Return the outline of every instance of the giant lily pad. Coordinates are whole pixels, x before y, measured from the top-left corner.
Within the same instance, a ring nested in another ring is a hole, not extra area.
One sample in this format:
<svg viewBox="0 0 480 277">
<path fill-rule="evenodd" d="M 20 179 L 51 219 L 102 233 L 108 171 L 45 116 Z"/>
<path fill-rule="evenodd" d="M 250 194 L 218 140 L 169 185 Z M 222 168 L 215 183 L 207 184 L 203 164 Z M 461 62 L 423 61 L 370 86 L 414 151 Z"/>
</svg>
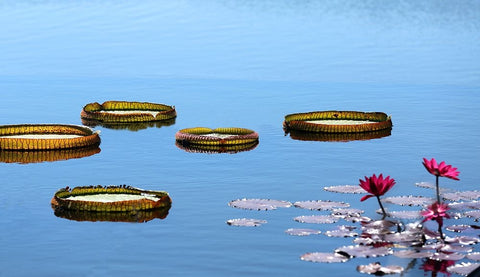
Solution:
<svg viewBox="0 0 480 277">
<path fill-rule="evenodd" d="M 210 146 L 220 146 L 243 145 L 250 145 L 253 143 L 258 143 L 258 133 L 252 130 L 241 128 L 232 127 L 230 128 L 219 128 L 213 129 L 202 127 L 197 127 L 193 128 L 189 128 L 178 131 L 175 136 L 177 143 L 185 147 L 189 147 L 193 145 Z"/>
<path fill-rule="evenodd" d="M 99 132 L 95 132 L 91 129 L 85 126 L 56 124 L 24 124 L 22 125 L 4 125 L 0 126 L 0 150 L 53 150 L 79 148 L 98 146 L 100 142 Z"/>
<path fill-rule="evenodd" d="M 333 133 L 354 133 L 376 131 L 392 128 L 391 118 L 384 113 L 378 112 L 337 111 L 318 111 L 316 112 L 299 113 L 286 115 L 283 125 L 286 131 L 292 130 L 312 132 Z"/>
<path fill-rule="evenodd" d="M 106 187 L 98 186 L 89 186 L 87 187 L 76 187 L 72 189 L 68 188 L 61 189 L 57 191 L 51 201 L 52 207 L 56 209 L 101 212 L 134 212 L 142 210 L 152 210 L 171 206 L 171 199 L 166 191 L 157 191 L 143 190 L 128 186 L 110 186 Z"/>
<path fill-rule="evenodd" d="M 140 122 L 159 121 L 170 120 L 176 117 L 175 107 L 162 104 L 143 102 L 112 101 L 107 101 L 102 104 L 96 103 L 90 103 L 83 107 L 81 114 L 81 118 L 85 120 L 97 121 L 103 124 L 108 123 L 129 123 Z"/>
</svg>

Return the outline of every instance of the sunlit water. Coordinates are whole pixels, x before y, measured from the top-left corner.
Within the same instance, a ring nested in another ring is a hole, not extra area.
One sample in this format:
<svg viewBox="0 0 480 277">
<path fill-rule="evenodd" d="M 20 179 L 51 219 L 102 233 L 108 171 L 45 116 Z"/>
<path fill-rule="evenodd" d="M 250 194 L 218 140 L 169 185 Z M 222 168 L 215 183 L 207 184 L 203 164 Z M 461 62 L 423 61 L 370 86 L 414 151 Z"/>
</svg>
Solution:
<svg viewBox="0 0 480 277">
<path fill-rule="evenodd" d="M 285 235 L 287 228 L 317 228 L 325 231 L 329 226 L 293 222 L 295 216 L 323 213 L 293 208 L 263 212 L 234 209 L 228 206 L 229 201 L 239 198 L 266 198 L 291 201 L 316 200 L 344 200 L 373 218 L 378 207 L 374 200 L 359 202 L 360 195 L 338 195 L 322 190 L 326 186 L 358 183 L 358 179 L 376 173 L 390 174 L 398 183 L 388 195 L 416 195 L 433 196 L 433 191 L 413 186 L 415 182 L 435 180 L 421 165 L 422 157 L 444 160 L 460 169 L 460 181 L 441 180 L 442 187 L 466 190 L 479 188 L 478 166 L 480 131 L 480 56 L 480 7 L 478 2 L 402 1 L 397 3 L 345 1 L 86 1 L 75 3 L 59 1 L 5 1 L 0 3 L 0 124 L 41 123 L 81 124 L 79 111 L 87 103 L 111 100 L 145 101 L 176 106 L 178 116 L 173 125 L 146 128 L 135 131 L 97 126 L 102 140 L 99 153 L 83 158 L 41 163 L 0 163 L 3 190 L 0 195 L 1 225 L 0 276 L 308 276 L 329 272 L 330 276 L 360 276 L 355 266 L 377 261 L 405 266 L 410 260 L 392 257 L 353 259 L 343 264 L 318 264 L 301 261 L 299 256 L 307 252 L 327 252 L 352 243 L 350 239 L 329 238 L 323 235 L 301 237 Z M 143 223 L 83 222 L 56 217 L 50 206 L 51 197 L 59 188 L 87 185 L 122 185 L 169 191 L 173 204 L 167 217 Z M 291 113 L 333 109 L 384 112 L 392 116 L 393 127 L 391 135 L 379 139 L 336 142 L 294 140 L 281 129 L 284 116 Z M 175 131 L 196 126 L 249 128 L 259 132 L 260 143 L 254 150 L 234 154 L 189 153 L 175 146 Z M 226 220 L 244 217 L 268 220 L 267 224 L 252 228 L 228 226 Z M 404 276 L 423 276 L 420 259 Z"/>
</svg>

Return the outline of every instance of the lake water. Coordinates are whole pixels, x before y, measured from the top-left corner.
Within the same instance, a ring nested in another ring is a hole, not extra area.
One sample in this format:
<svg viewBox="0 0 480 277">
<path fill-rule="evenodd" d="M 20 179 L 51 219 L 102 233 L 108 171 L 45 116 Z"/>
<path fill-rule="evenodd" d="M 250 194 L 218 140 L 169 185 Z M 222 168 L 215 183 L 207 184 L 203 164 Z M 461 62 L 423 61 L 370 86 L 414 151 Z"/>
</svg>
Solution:
<svg viewBox="0 0 480 277">
<path fill-rule="evenodd" d="M 229 201 L 240 198 L 264 198 L 290 201 L 321 200 L 346 201 L 375 219 L 376 200 L 360 202 L 360 195 L 335 194 L 322 190 L 326 185 L 357 185 L 360 178 L 381 173 L 394 177 L 398 184 L 387 195 L 433 195 L 433 191 L 413 186 L 417 182 L 435 180 L 421 165 L 423 157 L 444 160 L 460 170 L 460 181 L 441 180 L 441 186 L 461 190 L 480 189 L 477 160 L 480 156 L 480 3 L 476 1 L 400 1 L 388 3 L 380 1 L 233 1 L 224 0 L 196 1 L 0 1 L 0 124 L 43 123 L 81 124 L 80 111 L 87 103 L 111 100 L 142 101 L 175 105 L 178 115 L 173 125 L 144 128 L 136 131 L 95 126 L 101 133 L 101 151 L 86 157 L 52 162 L 24 163 L 1 162 L 2 190 L 0 197 L 0 276 L 306 276 L 327 273 L 331 276 L 362 276 L 355 266 L 375 262 L 405 266 L 411 261 L 390 256 L 376 258 L 357 258 L 341 264 L 310 263 L 299 259 L 306 252 L 330 252 L 338 247 L 351 244 L 351 238 L 327 238 L 324 234 L 302 237 L 286 235 L 287 228 L 314 228 L 325 230 L 328 226 L 294 222 L 295 216 L 325 213 L 293 208 L 264 211 L 239 210 L 228 206 Z M 55 216 L 49 202 L 56 191 L 66 186 L 123 184 L 148 189 L 169 191 L 173 204 L 166 218 L 140 223 L 75 221 Z M 391 135 L 376 139 L 342 142 L 297 140 L 283 133 L 282 124 L 285 114 L 318 110 L 380 111 L 391 115 L 394 126 Z M 175 146 L 175 134 L 178 130 L 195 126 L 248 128 L 259 132 L 260 143 L 254 150 L 233 154 L 190 153 Z M 238 227 L 226 225 L 226 220 L 245 217 L 267 220 L 267 224 L 257 227 Z M 420 259 L 404 276 L 424 276 Z M 479 224 L 470 219 L 464 219 L 465 224 Z"/>
</svg>

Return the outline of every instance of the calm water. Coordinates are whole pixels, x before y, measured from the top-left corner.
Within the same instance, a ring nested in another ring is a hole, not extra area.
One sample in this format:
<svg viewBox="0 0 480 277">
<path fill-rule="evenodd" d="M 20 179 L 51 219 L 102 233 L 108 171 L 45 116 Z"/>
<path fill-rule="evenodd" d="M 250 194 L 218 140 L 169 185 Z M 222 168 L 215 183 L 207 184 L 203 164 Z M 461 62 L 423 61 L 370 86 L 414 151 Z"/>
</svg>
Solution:
<svg viewBox="0 0 480 277">
<path fill-rule="evenodd" d="M 341 199 L 375 217 L 376 201 L 359 202 L 359 195 L 336 195 L 322 190 L 325 186 L 349 184 L 356 185 L 359 178 L 376 173 L 389 174 L 398 181 L 389 196 L 411 194 L 432 196 L 432 191 L 415 187 L 414 182 L 433 180 L 420 163 L 423 157 L 444 160 L 460 169 L 460 181 L 442 180 L 441 186 L 463 190 L 479 189 L 478 160 L 480 153 L 480 39 L 480 3 L 475 1 L 444 2 L 440 1 L 386 3 L 378 1 L 160 1 L 85 1 L 69 2 L 53 1 L 0 1 L 0 124 L 35 123 L 81 124 L 79 111 L 86 103 L 110 100 L 144 101 L 176 105 L 178 115 L 174 125 L 132 131 L 94 127 L 101 132 L 101 152 L 85 158 L 39 163 L 0 163 L 3 190 L 0 196 L 0 276 L 305 276 L 329 272 L 330 276 L 357 276 L 356 265 L 376 262 L 406 266 L 409 260 L 392 257 L 353 259 L 343 264 L 318 264 L 301 261 L 299 256 L 307 252 L 329 252 L 338 247 L 351 244 L 351 239 L 329 238 L 323 235 L 302 237 L 285 235 L 287 228 L 316 228 L 324 230 L 330 227 L 294 222 L 294 216 L 316 214 L 311 211 L 292 208 L 264 212 L 240 210 L 229 207 L 227 202 L 239 198 L 267 198 L 291 201 Z M 167 217 L 142 223 L 82 222 L 56 217 L 50 206 L 50 199 L 59 188 L 69 186 L 126 184 L 146 189 L 167 190 L 174 201 Z M 284 135 L 282 128 L 283 117 L 290 113 L 330 109 L 386 112 L 391 115 L 394 126 L 391 135 L 380 139 L 345 142 L 300 141 Z M 175 147 L 174 134 L 180 129 L 197 126 L 215 127 L 236 126 L 257 130 L 261 143 L 251 151 L 234 154 L 189 153 Z M 242 217 L 264 219 L 268 224 L 254 228 L 228 226 L 225 220 Z M 423 276 L 420 259 L 404 276 Z"/>
</svg>

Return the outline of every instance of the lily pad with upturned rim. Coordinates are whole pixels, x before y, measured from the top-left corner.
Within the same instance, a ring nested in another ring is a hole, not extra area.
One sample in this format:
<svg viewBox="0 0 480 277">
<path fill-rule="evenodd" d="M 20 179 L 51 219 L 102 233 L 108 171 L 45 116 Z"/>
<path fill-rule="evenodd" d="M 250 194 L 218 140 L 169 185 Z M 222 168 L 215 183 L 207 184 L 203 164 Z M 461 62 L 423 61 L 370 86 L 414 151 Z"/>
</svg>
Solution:
<svg viewBox="0 0 480 277">
<path fill-rule="evenodd" d="M 382 112 L 371 112 L 349 111 L 313 111 L 315 112 L 299 113 L 286 115 L 283 125 L 286 132 L 290 130 L 325 133 L 357 133 L 383 130 L 392 128 L 391 117 Z"/>
<path fill-rule="evenodd" d="M 159 121 L 170 120 L 176 117 L 176 112 L 175 107 L 163 104 L 144 102 L 113 101 L 107 101 L 102 104 L 96 102 L 85 105 L 81 112 L 81 118 L 85 120 L 94 120 L 104 124 L 107 123 L 125 123 L 142 122 Z"/>
<path fill-rule="evenodd" d="M 258 143 L 259 138 L 258 133 L 252 130 L 243 128 L 231 127 L 211 129 L 204 127 L 195 127 L 193 128 L 187 128 L 178 131 L 175 136 L 177 143 L 181 144 L 182 146 L 187 147 L 194 145 L 216 146 L 239 145 Z"/>
<path fill-rule="evenodd" d="M 171 199 L 167 192 L 159 191 L 143 190 L 128 186 L 110 186 L 106 187 L 100 186 L 83 186 L 85 187 L 64 188 L 57 191 L 51 201 L 53 209 L 59 209 L 83 211 L 108 212 L 123 212 L 147 210 L 152 210 L 171 206 Z"/>
<path fill-rule="evenodd" d="M 0 125 L 0 150 L 53 150 L 79 148 L 98 146 L 100 143 L 99 131 L 94 131 L 88 127 L 76 125 L 56 124 L 22 124 L 18 125 Z"/>
</svg>

